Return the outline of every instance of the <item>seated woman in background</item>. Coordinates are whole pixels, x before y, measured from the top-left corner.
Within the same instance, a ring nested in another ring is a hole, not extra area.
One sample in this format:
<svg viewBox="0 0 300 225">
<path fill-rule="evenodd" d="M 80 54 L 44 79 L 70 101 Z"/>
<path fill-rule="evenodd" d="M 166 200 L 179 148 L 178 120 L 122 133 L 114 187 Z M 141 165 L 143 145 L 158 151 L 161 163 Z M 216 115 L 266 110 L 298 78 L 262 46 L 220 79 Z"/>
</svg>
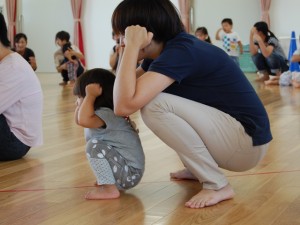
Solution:
<svg viewBox="0 0 300 225">
<path fill-rule="evenodd" d="M 273 33 L 269 29 L 267 23 L 262 21 L 254 24 L 254 27 L 251 29 L 249 46 L 251 55 L 252 55 L 252 59 L 257 68 L 259 72 L 260 76 L 257 80 L 260 81 L 265 81 L 265 84 L 269 85 L 270 84 L 279 84 L 279 78 L 281 74 L 289 69 L 288 61 L 280 44 L 279 41 Z"/>
<path fill-rule="evenodd" d="M 0 137 L 0 161 L 14 160 L 22 158 L 28 152 L 31 147 L 42 144 L 42 119 L 43 97 L 40 83 L 35 73 L 29 65 L 18 53 L 14 52 L 10 49 L 10 43 L 7 37 L 7 27 L 3 15 L 0 13 L 0 87 L 0 128 L 1 132 Z"/>
<path fill-rule="evenodd" d="M 34 71 L 37 69 L 37 66 L 34 51 L 29 48 L 27 48 L 27 36 L 23 33 L 17 33 L 14 38 L 15 48 L 11 49 L 14 51 L 15 51 L 21 55 L 31 66 Z"/>
<path fill-rule="evenodd" d="M 209 34 L 208 36 L 208 31 L 206 27 L 198 27 L 195 32 L 195 36 L 200 40 L 210 43 L 212 43 Z"/>
</svg>

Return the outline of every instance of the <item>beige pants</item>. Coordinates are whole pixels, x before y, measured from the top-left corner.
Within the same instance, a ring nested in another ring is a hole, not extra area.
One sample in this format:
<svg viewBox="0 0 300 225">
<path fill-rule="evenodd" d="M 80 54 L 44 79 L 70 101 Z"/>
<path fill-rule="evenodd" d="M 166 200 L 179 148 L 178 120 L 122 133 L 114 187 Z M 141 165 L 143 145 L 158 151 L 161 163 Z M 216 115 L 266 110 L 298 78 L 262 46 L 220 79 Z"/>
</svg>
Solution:
<svg viewBox="0 0 300 225">
<path fill-rule="evenodd" d="M 269 145 L 253 146 L 251 137 L 246 133 L 241 123 L 229 115 L 212 107 L 170 94 L 161 93 L 141 110 L 142 117 L 145 123 L 163 142 L 176 151 L 186 168 L 203 183 L 203 188 L 208 189 L 218 190 L 229 183 L 220 168 L 226 169 L 232 171 L 244 171 L 255 167 L 265 154 Z"/>
</svg>

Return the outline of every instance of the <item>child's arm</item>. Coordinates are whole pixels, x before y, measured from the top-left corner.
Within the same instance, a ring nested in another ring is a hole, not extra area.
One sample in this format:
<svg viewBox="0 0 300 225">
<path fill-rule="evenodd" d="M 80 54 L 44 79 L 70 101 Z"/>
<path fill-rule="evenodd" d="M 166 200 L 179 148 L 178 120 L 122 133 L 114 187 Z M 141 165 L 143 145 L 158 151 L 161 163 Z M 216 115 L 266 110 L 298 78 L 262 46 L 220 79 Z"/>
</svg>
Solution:
<svg viewBox="0 0 300 225">
<path fill-rule="evenodd" d="M 300 55 L 293 55 L 291 59 L 291 62 L 300 62 Z"/>
<path fill-rule="evenodd" d="M 297 49 L 292 56 L 291 61 L 292 62 L 300 62 L 300 49 Z"/>
<path fill-rule="evenodd" d="M 86 95 L 78 109 L 77 114 L 77 123 L 81 126 L 85 127 L 86 128 L 97 128 L 101 127 L 105 125 L 105 122 L 96 115 L 95 114 L 94 107 L 94 103 L 97 97 L 101 95 L 102 91 L 102 88 L 97 84 L 90 84 L 86 86 Z"/>
<path fill-rule="evenodd" d="M 240 54 L 243 54 L 243 46 L 241 42 L 242 41 L 238 41 L 239 48 L 240 52 Z"/>
<path fill-rule="evenodd" d="M 217 40 L 221 40 L 220 37 L 220 35 L 219 34 L 222 29 L 223 28 L 219 28 L 216 33 L 215 39 Z"/>
</svg>

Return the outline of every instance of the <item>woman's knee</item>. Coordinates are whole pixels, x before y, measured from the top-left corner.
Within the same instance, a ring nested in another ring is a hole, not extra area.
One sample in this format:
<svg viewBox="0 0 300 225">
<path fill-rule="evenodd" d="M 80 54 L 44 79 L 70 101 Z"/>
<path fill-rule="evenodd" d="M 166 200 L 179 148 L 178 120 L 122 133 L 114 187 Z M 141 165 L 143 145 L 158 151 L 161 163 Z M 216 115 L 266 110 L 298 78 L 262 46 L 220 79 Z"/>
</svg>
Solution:
<svg viewBox="0 0 300 225">
<path fill-rule="evenodd" d="M 166 99 L 168 94 L 164 93 L 161 93 L 158 95 L 150 102 L 141 109 L 141 114 L 142 118 L 146 125 L 148 125 L 153 119 L 158 118 L 163 114 L 167 112 L 169 107 Z"/>
</svg>

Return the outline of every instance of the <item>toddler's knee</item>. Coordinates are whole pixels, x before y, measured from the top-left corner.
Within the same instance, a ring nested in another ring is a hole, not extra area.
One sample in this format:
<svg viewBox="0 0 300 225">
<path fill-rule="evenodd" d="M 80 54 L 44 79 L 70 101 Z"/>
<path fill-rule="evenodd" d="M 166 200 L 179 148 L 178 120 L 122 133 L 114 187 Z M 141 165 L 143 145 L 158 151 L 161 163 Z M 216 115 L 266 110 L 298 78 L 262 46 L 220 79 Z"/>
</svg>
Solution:
<svg viewBox="0 0 300 225">
<path fill-rule="evenodd" d="M 107 145 L 103 141 L 95 139 L 91 139 L 87 142 L 86 147 L 86 152 L 89 156 L 94 157 L 92 156 L 97 156 L 98 154 L 102 152 L 103 149 L 106 149 Z"/>
</svg>

